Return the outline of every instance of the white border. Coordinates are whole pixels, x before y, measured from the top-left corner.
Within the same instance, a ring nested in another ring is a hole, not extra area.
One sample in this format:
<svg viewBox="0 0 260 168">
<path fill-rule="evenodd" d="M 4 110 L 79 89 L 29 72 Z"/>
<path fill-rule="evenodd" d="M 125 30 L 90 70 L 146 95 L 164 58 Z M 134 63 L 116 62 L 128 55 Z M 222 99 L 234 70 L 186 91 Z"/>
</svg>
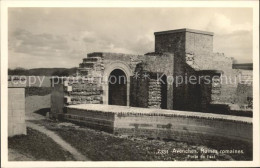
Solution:
<svg viewBox="0 0 260 168">
<path fill-rule="evenodd" d="M 190 1 L 117 1 L 42 1 L 1 1 L 1 68 L 1 140 L 1 167 L 131 167 L 197 167 L 207 167 L 211 166 L 218 167 L 231 167 L 235 166 L 244 167 L 260 167 L 259 157 L 260 159 L 259 132 L 259 59 L 259 1 L 196 1 L 198 2 Z M 110 162 L 106 161 L 98 162 L 84 161 L 86 162 L 79 161 L 75 162 L 71 161 L 62 162 L 54 161 L 56 162 L 36 161 L 8 162 L 7 143 L 7 120 L 8 122 L 7 113 L 8 102 L 7 95 L 7 80 L 8 58 L 8 26 L 7 11 L 8 7 L 247 7 L 253 9 L 253 61 L 254 65 L 253 88 L 253 101 L 254 106 L 253 129 L 253 161 L 174 161 L 176 162 L 168 161 L 158 161 L 130 162 L 122 161 Z"/>
</svg>

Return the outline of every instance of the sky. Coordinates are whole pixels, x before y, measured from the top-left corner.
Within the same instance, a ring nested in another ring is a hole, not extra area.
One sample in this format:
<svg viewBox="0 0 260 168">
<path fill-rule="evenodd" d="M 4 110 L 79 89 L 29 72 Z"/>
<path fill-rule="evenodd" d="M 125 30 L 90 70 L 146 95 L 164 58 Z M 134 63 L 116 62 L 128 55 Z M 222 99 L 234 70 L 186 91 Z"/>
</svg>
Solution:
<svg viewBox="0 0 260 168">
<path fill-rule="evenodd" d="M 214 32 L 213 48 L 214 52 L 225 53 L 226 56 L 234 58 L 239 63 L 251 63 L 252 59 L 253 19 L 252 10 L 248 8 L 9 8 L 8 15 L 8 48 L 9 46 L 8 64 L 9 68 L 23 67 L 28 69 L 33 68 L 46 68 L 61 67 L 66 68 L 77 67 L 87 55 L 87 53 L 96 52 L 111 52 L 133 54 L 143 54 L 154 51 L 154 32 L 184 28 L 196 29 L 206 31 Z"/>
</svg>

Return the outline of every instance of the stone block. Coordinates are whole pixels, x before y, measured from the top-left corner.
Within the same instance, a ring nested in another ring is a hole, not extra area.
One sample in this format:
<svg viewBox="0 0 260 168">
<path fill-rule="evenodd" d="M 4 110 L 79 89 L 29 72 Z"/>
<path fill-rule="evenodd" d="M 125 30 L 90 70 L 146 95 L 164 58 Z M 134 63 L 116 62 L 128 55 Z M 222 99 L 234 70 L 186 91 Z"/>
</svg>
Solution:
<svg viewBox="0 0 260 168">
<path fill-rule="evenodd" d="M 72 91 L 72 86 L 66 86 L 65 89 L 65 91 L 70 92 Z"/>
<path fill-rule="evenodd" d="M 69 86 L 69 81 L 64 81 L 64 86 Z"/>
<path fill-rule="evenodd" d="M 71 97 L 67 96 L 64 97 L 64 102 L 67 103 L 71 103 L 72 100 Z M 74 99 L 73 98 L 73 100 L 74 100 Z"/>
</svg>

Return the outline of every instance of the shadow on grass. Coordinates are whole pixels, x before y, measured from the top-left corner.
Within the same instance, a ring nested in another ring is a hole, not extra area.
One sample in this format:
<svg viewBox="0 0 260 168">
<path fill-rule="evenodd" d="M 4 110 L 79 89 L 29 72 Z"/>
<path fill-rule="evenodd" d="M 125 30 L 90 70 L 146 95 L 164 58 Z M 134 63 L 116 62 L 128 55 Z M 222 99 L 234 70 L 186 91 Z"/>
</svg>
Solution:
<svg viewBox="0 0 260 168">
<path fill-rule="evenodd" d="M 34 112 L 34 113 L 39 114 L 43 116 L 46 116 L 46 113 L 49 112 L 50 112 L 50 108 L 43 108 L 41 109 L 40 109 Z"/>
</svg>

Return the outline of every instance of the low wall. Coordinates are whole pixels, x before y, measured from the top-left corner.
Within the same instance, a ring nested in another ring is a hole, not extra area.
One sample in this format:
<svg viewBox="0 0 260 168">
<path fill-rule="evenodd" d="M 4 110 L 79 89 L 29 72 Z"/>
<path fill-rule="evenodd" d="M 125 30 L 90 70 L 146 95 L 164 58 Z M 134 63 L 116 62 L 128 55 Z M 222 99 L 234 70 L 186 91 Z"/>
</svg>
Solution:
<svg viewBox="0 0 260 168">
<path fill-rule="evenodd" d="M 67 112 L 64 116 L 64 119 L 70 121 L 75 122 L 79 124 L 82 124 L 86 126 L 94 129 L 101 130 L 108 132 L 113 133 L 114 131 L 115 114 L 113 113 L 96 110 L 89 110 L 78 108 L 77 107 L 83 105 L 72 105 L 67 107 Z"/>
<path fill-rule="evenodd" d="M 137 108 L 133 107 L 101 105 L 88 105 L 72 105 L 67 107 L 67 112 L 65 115 L 65 119 L 82 123 L 93 128 L 104 130 L 108 130 L 116 134 L 122 134 L 152 138 L 156 138 L 169 139 L 181 141 L 191 141 L 195 142 L 204 140 L 207 141 L 214 140 L 214 137 L 221 137 L 229 139 L 239 140 L 252 143 L 252 118 L 204 113 L 157 109 Z"/>
<path fill-rule="evenodd" d="M 116 115 L 114 127 L 114 132 L 120 134 L 125 134 L 152 138 L 169 139 L 177 141 L 184 141 L 198 143 L 202 141 L 208 140 L 209 141 L 214 139 L 214 137 L 220 137 L 245 141 L 249 142 L 252 141 L 252 125 L 248 123 L 244 122 L 240 122 L 220 119 L 210 118 L 204 118 L 187 116 L 165 116 L 163 115 L 159 116 L 139 115 L 141 116 L 133 115 Z"/>
</svg>

